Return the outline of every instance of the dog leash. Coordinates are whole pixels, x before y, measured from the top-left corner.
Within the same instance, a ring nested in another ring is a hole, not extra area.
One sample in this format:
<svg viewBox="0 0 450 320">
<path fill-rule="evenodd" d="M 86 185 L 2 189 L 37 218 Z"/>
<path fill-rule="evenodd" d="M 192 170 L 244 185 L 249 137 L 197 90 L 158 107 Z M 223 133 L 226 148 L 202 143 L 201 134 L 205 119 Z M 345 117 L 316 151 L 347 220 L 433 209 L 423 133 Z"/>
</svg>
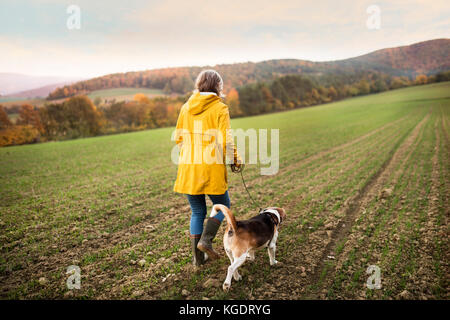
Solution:
<svg viewBox="0 0 450 320">
<path fill-rule="evenodd" d="M 250 193 L 246 185 L 244 177 L 242 171 L 243 173 L 244 163 L 243 165 L 242 163 L 240 167 L 237 167 L 233 164 L 231 167 L 232 172 L 236 173 L 240 173 L 243 185 L 249 197 L 252 201 L 255 206 L 260 208 L 259 209 L 259 214 L 265 214 L 269 215 L 274 225 L 274 228 L 276 228 L 277 224 L 272 216 L 273 213 L 270 213 L 270 210 L 265 211 L 262 208 L 253 198 Z M 274 232 L 268 243 L 270 244 L 272 241 L 274 236 Z M 281 222 L 280 218 L 278 218 L 279 220 L 278 224 L 279 223 Z"/>
<path fill-rule="evenodd" d="M 231 167 L 232 172 L 236 173 L 240 173 L 243 185 L 249 197 L 255 206 L 259 208 L 259 212 L 262 212 L 262 208 L 259 204 L 251 195 L 246 185 L 243 173 L 244 164 L 242 164 L 238 167 L 237 167 L 233 164 Z"/>
</svg>

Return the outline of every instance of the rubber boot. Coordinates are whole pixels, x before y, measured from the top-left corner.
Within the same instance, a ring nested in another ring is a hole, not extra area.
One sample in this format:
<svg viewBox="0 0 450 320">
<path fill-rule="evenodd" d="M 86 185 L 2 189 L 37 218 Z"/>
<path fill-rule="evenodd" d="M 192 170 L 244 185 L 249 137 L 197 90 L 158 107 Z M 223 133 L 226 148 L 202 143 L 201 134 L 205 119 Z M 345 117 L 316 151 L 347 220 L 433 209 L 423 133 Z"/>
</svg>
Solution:
<svg viewBox="0 0 450 320">
<path fill-rule="evenodd" d="M 200 239 L 201 238 L 191 238 L 191 242 L 193 261 L 193 265 L 195 266 L 199 266 L 205 263 L 205 254 L 197 248 L 198 243 Z"/>
<path fill-rule="evenodd" d="M 205 226 L 201 237 L 199 242 L 198 243 L 197 248 L 208 255 L 208 256 L 211 260 L 215 260 L 219 258 L 220 257 L 214 250 L 212 246 L 212 242 L 217 233 L 221 223 L 220 221 L 214 218 L 209 218 Z"/>
</svg>

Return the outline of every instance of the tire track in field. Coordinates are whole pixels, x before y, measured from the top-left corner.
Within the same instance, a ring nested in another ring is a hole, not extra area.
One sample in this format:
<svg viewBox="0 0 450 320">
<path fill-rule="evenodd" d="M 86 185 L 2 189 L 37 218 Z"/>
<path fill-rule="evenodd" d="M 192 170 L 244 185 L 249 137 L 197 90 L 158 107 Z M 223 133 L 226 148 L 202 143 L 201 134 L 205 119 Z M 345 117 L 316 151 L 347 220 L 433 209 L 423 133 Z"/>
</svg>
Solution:
<svg viewBox="0 0 450 320">
<path fill-rule="evenodd" d="M 437 201 L 439 197 L 439 191 L 436 187 L 437 194 L 432 192 L 433 174 L 439 176 L 437 167 L 433 163 L 439 153 L 437 146 L 440 138 L 437 131 L 438 118 L 434 123 L 434 131 L 437 141 L 429 151 L 430 159 L 426 156 L 416 161 L 416 158 L 408 160 L 409 166 L 405 162 L 398 166 L 397 174 L 402 177 L 395 177 L 393 182 L 396 186 L 401 183 L 399 179 L 408 181 L 403 190 L 394 191 L 394 196 L 412 190 L 421 190 L 420 195 L 428 199 L 428 204 L 417 211 L 418 214 L 400 213 L 404 205 L 408 207 L 413 204 L 400 202 L 394 207 L 386 206 L 393 210 L 387 214 L 390 222 L 385 221 L 381 231 L 375 238 L 369 237 L 370 244 L 383 239 L 393 247 L 402 246 L 401 238 L 405 237 L 408 239 L 405 248 L 383 259 L 377 260 L 383 265 L 395 265 L 396 272 L 392 273 L 388 271 L 383 275 L 383 286 L 391 289 L 387 291 L 383 290 L 369 293 L 364 290 L 360 292 L 361 297 L 367 294 L 372 298 L 379 299 L 386 295 L 402 299 L 401 290 L 405 296 L 415 299 L 437 298 L 432 293 L 433 284 L 437 284 L 433 269 L 433 250 L 428 251 L 434 245 L 433 240 L 437 232 L 436 228 L 437 224 L 432 222 L 431 208 L 434 207 L 433 201 Z M 428 128 L 422 130 L 421 136 L 428 134 L 428 138 L 419 137 L 420 142 L 414 146 L 414 155 L 418 157 L 426 151 L 421 150 L 427 147 L 432 130 L 433 124 L 427 125 Z M 405 287 L 399 286 L 403 274 L 411 264 L 421 266 L 408 277 Z M 427 178 L 426 168 L 418 174 L 416 170 L 421 170 L 429 162 L 432 166 Z M 406 228 L 408 224 L 414 225 L 414 230 Z M 426 185 L 430 186 L 430 193 L 426 191 Z M 371 254 L 377 256 L 376 249 Z M 401 259 L 396 260 L 402 251 Z M 414 250 L 414 259 L 410 250 Z M 377 255 L 381 256 L 380 250 Z M 420 232 L 420 236 L 415 234 Z M 418 179 L 413 178 L 417 175 Z M 402 235 L 397 236 L 398 232 Z M 351 245 L 346 244 L 347 248 Z M 430 157 L 434 154 L 433 159 Z M 393 292 L 397 293 L 392 296 Z"/>
<path fill-rule="evenodd" d="M 404 120 L 412 114 L 414 114 L 414 111 L 396 120 L 387 123 L 366 133 L 351 140 L 335 146 L 325 149 L 313 154 L 309 155 L 304 158 L 297 160 L 302 162 L 307 161 L 306 163 L 317 160 L 327 154 L 344 149 L 365 139 L 379 132 L 380 131 L 392 126 Z M 287 170 L 291 167 L 295 167 L 299 163 L 294 163 L 280 169 L 279 172 L 283 173 L 283 171 Z M 289 156 L 296 153 L 295 151 L 288 153 L 288 157 Z M 294 160 L 296 159 L 291 159 Z"/>
<path fill-rule="evenodd" d="M 343 250 L 335 249 L 339 252 L 334 263 L 327 265 L 334 274 L 334 278 L 328 279 L 330 283 L 321 283 L 321 287 L 325 288 L 321 293 L 320 297 L 334 298 L 343 296 L 347 298 L 362 297 L 380 298 L 386 291 L 370 291 L 368 296 L 364 285 L 355 287 L 349 292 L 346 288 L 349 284 L 352 271 L 359 270 L 363 273 L 367 266 L 364 262 L 373 261 L 382 264 L 380 248 L 374 248 L 372 244 L 384 242 L 394 245 L 401 239 L 396 234 L 392 235 L 392 230 L 400 227 L 399 220 L 402 216 L 401 212 L 404 206 L 408 206 L 406 195 L 402 196 L 400 201 L 395 201 L 396 196 L 402 194 L 411 188 L 418 190 L 418 181 L 414 181 L 414 176 L 418 168 L 424 166 L 423 160 L 419 163 L 410 157 L 416 156 L 424 146 L 427 124 L 422 128 L 418 137 L 403 160 L 396 165 L 394 171 L 388 179 L 384 181 L 385 187 L 389 186 L 394 189 L 394 194 L 388 198 L 373 196 L 370 201 L 361 207 L 360 214 L 355 221 L 356 227 L 352 227 L 348 237 L 338 244 L 343 246 Z M 385 287 L 388 274 L 384 274 L 383 281 Z M 401 187 L 405 180 L 407 186 Z M 345 274 L 347 275 L 346 280 L 341 277 Z M 359 249 L 367 247 L 368 251 Z M 345 265 L 351 261 L 351 266 Z M 352 274 L 357 275 L 358 271 Z"/>
<path fill-rule="evenodd" d="M 308 284 L 313 286 L 319 284 L 323 273 L 328 256 L 333 255 L 337 244 L 344 239 L 348 235 L 361 208 L 367 202 L 382 189 L 384 183 L 394 171 L 397 164 L 402 161 L 405 157 L 410 155 L 409 150 L 416 140 L 420 133 L 421 129 L 428 119 L 430 114 L 428 113 L 416 126 L 405 140 L 399 142 L 400 146 L 396 145 L 391 151 L 388 157 L 374 175 L 370 178 L 356 195 L 350 198 L 349 204 L 342 218 L 334 229 L 331 234 L 330 240 L 326 246 L 312 274 L 307 281 Z M 330 278 L 334 275 L 334 272 L 328 272 L 321 282 L 326 284 Z M 311 293 L 315 296 L 322 290 L 321 285 Z"/>
<path fill-rule="evenodd" d="M 279 183 L 282 179 L 284 177 L 299 168 L 305 169 L 308 166 L 316 161 L 332 155 L 341 156 L 340 152 L 345 152 L 345 150 L 371 137 L 377 133 L 390 127 L 408 118 L 411 114 L 408 115 L 383 125 L 365 134 L 347 142 L 313 154 L 297 161 L 291 160 L 294 164 L 281 168 L 277 174 L 269 177 L 258 175 L 246 179 L 246 183 L 249 188 L 256 187 L 261 187 L 259 183 L 263 183 L 266 185 L 273 183 Z M 325 161 L 322 164 L 316 167 L 311 170 L 309 169 L 305 172 L 306 176 L 301 179 L 305 180 L 327 165 Z M 245 195 L 245 198 L 248 199 L 244 189 L 240 180 L 237 183 L 238 187 L 231 187 L 230 189 Z M 303 184 L 295 187 L 282 194 L 284 195 L 276 197 L 278 199 L 284 198 L 288 194 L 295 192 L 303 186 Z M 258 198 L 260 205 L 264 207 L 265 204 Z M 249 205 L 253 208 L 253 203 Z"/>
<path fill-rule="evenodd" d="M 446 291 L 442 297 L 431 295 L 431 298 L 441 298 L 448 297 L 448 287 L 445 286 L 445 275 L 448 274 L 448 250 L 444 250 L 442 257 L 435 257 L 440 248 L 434 241 L 439 239 L 446 243 L 444 247 L 448 248 L 448 238 L 446 237 L 447 221 L 447 216 L 444 209 L 443 222 L 439 225 L 438 221 L 441 208 L 440 200 L 443 199 L 445 207 L 445 202 L 446 194 L 441 194 L 440 189 L 441 183 L 440 176 L 445 174 L 444 169 L 440 167 L 439 158 L 441 150 L 441 136 L 439 132 L 438 119 L 435 120 L 434 132 L 436 139 L 433 156 L 431 160 L 432 167 L 430 192 L 428 196 L 429 200 L 427 214 L 427 224 L 425 230 L 418 230 L 421 232 L 420 241 L 420 246 L 423 250 L 419 250 L 419 255 L 420 267 L 415 277 L 422 279 L 422 283 L 420 290 L 428 294 L 435 288 L 442 287 Z M 436 268 L 436 263 L 445 272 L 441 279 L 439 273 Z M 422 295 L 421 298 L 426 298 L 426 295 Z"/>
<path fill-rule="evenodd" d="M 360 145 L 353 149 L 356 144 L 350 147 L 325 156 L 325 158 L 329 156 L 333 159 L 331 164 L 323 158 L 318 159 L 319 165 L 313 168 L 307 167 L 303 167 L 288 177 L 289 183 L 283 184 L 283 188 L 279 191 L 274 193 L 271 187 L 268 191 L 272 193 L 271 203 L 281 206 L 288 205 L 293 199 L 283 201 L 289 196 L 294 195 L 296 201 L 303 200 L 303 196 L 297 197 L 298 191 L 304 189 L 309 195 L 323 189 L 328 183 L 326 179 L 318 184 L 311 184 L 311 177 L 315 179 L 329 176 L 334 172 L 348 172 L 349 166 L 362 165 L 364 157 L 361 155 L 369 156 L 373 156 L 383 148 L 397 133 L 394 131 L 388 135 L 378 138 L 383 141 L 380 145 L 377 140 L 369 139 L 370 145 L 362 149 Z M 275 177 L 272 182 L 278 184 L 283 183 L 286 178 Z M 351 156 L 354 160 L 352 163 L 348 163 L 348 159 L 344 155 L 351 151 Z M 239 218 L 249 217 L 255 212 L 247 212 L 247 214 Z M 271 185 L 271 182 L 265 182 L 265 185 Z M 244 201 L 249 202 L 246 197 Z M 262 203 L 261 199 L 257 199 Z"/>
<path fill-rule="evenodd" d="M 322 218 L 318 215 L 312 215 L 318 218 L 307 224 L 308 230 L 303 228 L 298 229 L 298 235 L 294 232 L 288 237 L 282 236 L 281 240 L 284 244 L 280 244 L 284 256 L 282 269 L 279 276 L 288 285 L 280 285 L 279 281 L 272 279 L 274 286 L 280 289 L 275 291 L 268 281 L 263 290 L 255 289 L 267 297 L 267 291 L 272 291 L 269 297 L 286 298 L 286 292 L 290 292 L 289 297 L 304 298 L 305 294 L 304 289 L 308 283 L 305 283 L 316 267 L 324 248 L 328 243 L 331 232 L 326 225 L 335 225 L 342 217 L 344 213 L 342 209 L 338 210 L 339 215 L 333 214 L 322 214 Z M 377 157 L 387 158 L 389 155 L 389 149 L 399 145 L 416 126 L 419 121 L 415 121 L 400 130 L 399 134 L 393 139 L 384 137 L 376 140 L 381 143 L 375 142 L 378 150 L 384 145 L 387 140 L 392 141 L 388 150 L 379 155 L 373 155 L 372 157 Z M 291 199 L 285 207 L 288 212 L 298 211 L 295 207 L 296 199 Z M 311 233 L 308 231 L 314 223 L 328 216 L 320 227 Z M 288 219 L 287 224 L 297 224 L 292 214 L 288 214 Z M 304 213 L 303 219 L 309 215 L 306 212 L 313 210 L 309 206 L 302 209 Z M 353 190 L 348 192 L 352 194 L 358 190 L 358 185 Z M 349 199 L 344 198 L 342 201 L 346 200 L 343 204 L 345 208 Z M 292 250 L 298 252 L 293 259 Z M 369 172 L 375 173 L 378 170 L 375 168 Z M 300 238 L 304 238 L 303 234 L 306 234 L 305 242 Z M 331 210 L 327 207 L 324 211 Z M 345 158 L 345 154 L 340 156 Z M 276 292 L 276 297 L 272 294 Z M 327 203 L 328 199 L 323 202 Z M 300 243 L 296 242 L 300 239 Z"/>
<path fill-rule="evenodd" d="M 333 165 L 313 177 L 316 179 L 322 176 L 330 176 L 334 171 L 338 170 L 342 173 L 347 171 L 351 167 L 360 169 L 361 163 L 364 163 L 364 157 L 360 156 L 364 154 L 365 157 L 376 156 L 380 150 L 388 144 L 390 139 L 395 139 L 397 134 L 396 131 L 386 137 L 380 137 L 384 141 L 380 144 L 376 141 L 372 141 L 369 147 L 365 149 L 357 150 L 351 156 L 352 161 L 349 163 L 349 159 L 339 153 L 334 158 L 338 160 L 332 163 Z M 300 182 L 295 182 L 295 186 L 285 192 L 274 197 L 274 203 L 277 203 L 291 194 L 295 193 L 308 185 L 305 181 L 308 181 L 311 176 L 325 166 L 323 165 L 317 168 L 314 172 L 310 172 L 307 176 L 301 177 L 302 181 Z M 308 191 L 309 195 L 316 192 L 314 191 L 323 190 L 323 187 L 328 185 L 330 181 L 326 180 L 318 184 L 310 185 Z M 346 176 L 349 180 L 352 176 L 352 175 Z M 358 170 L 352 173 L 357 174 Z M 350 150 L 344 150 L 344 152 L 348 152 Z M 366 164 L 362 164 L 362 169 Z M 320 161 L 326 164 L 326 161 Z M 299 198 L 294 199 L 299 201 Z"/>
<path fill-rule="evenodd" d="M 283 230 L 281 233 L 280 249 L 284 258 L 282 258 L 282 268 L 276 278 L 270 277 L 270 280 L 266 278 L 266 284 L 254 291 L 268 298 L 299 299 L 305 298 L 305 289 L 308 289 L 308 280 L 316 268 L 324 249 L 328 243 L 331 231 L 326 225 L 327 223 L 335 226 L 343 216 L 345 209 L 338 209 L 339 215 L 333 214 L 322 214 L 322 218 L 328 218 L 321 227 L 310 233 L 304 228 L 297 228 L 298 232 L 291 232 L 289 237 L 283 235 Z M 390 149 L 394 149 L 399 146 L 414 129 L 421 120 L 418 119 L 401 129 L 399 133 L 392 142 L 387 150 L 380 155 L 375 157 L 385 159 L 389 157 Z M 297 200 L 295 199 L 289 201 L 288 205 L 284 208 L 289 212 L 293 211 Z M 359 186 L 355 186 L 348 194 L 353 194 L 357 192 Z M 378 164 L 373 170 L 370 170 L 371 175 L 378 171 L 378 167 L 382 164 Z M 366 184 L 361 176 L 362 181 L 357 185 L 361 186 Z M 301 210 L 307 215 L 308 207 Z M 288 214 L 288 220 L 292 221 L 292 215 Z M 345 200 L 344 207 L 350 198 Z M 305 225 L 309 229 L 312 224 Z M 379 141 L 386 141 L 382 137 Z M 290 225 L 289 221 L 285 222 Z"/>
<path fill-rule="evenodd" d="M 442 131 L 445 142 L 445 150 L 441 150 L 441 139 L 438 127 L 436 127 L 436 152 L 432 160 L 433 169 L 432 174 L 432 188 L 431 186 L 432 201 L 429 215 L 434 227 L 438 228 L 437 232 L 439 233 L 433 236 L 438 237 L 445 243 L 443 255 L 438 263 L 441 264 L 443 271 L 443 279 L 437 279 L 438 285 L 441 281 L 445 291 L 443 296 L 439 298 L 449 299 L 450 291 L 448 284 L 448 276 L 450 268 L 449 264 L 450 258 L 448 231 L 448 221 L 450 213 L 449 204 L 449 197 L 450 193 L 445 178 L 443 184 L 440 180 L 441 176 L 447 177 L 449 168 L 448 163 L 441 167 L 439 160 L 439 153 L 444 152 L 447 156 L 447 160 L 450 152 L 450 147 L 447 132 L 445 127 L 446 121 L 444 114 L 441 112 L 440 116 L 441 118 Z M 439 204 L 439 198 L 440 196 L 444 206 L 443 211 L 441 226 L 438 226 L 438 217 L 441 204 Z M 434 254 L 439 250 L 433 242 L 433 247 L 430 251 L 430 255 L 434 258 Z M 440 186 L 443 186 L 444 192 L 440 195 Z"/>
<path fill-rule="evenodd" d="M 444 136 L 446 143 L 447 147 L 447 151 L 450 147 L 449 142 L 450 138 L 448 137 L 448 133 L 446 128 L 447 126 L 447 122 L 444 114 L 441 108 L 440 112 L 441 110 L 442 131 L 443 129 Z"/>
<path fill-rule="evenodd" d="M 346 148 L 355 144 L 377 133 L 382 130 L 394 125 L 399 122 L 407 118 L 410 115 L 406 115 L 406 116 L 385 124 L 365 134 L 354 139 L 344 143 L 315 153 L 297 161 L 293 160 L 293 164 L 288 165 L 280 169 L 276 175 L 277 178 L 284 174 L 293 170 L 298 167 L 311 163 L 323 157 Z M 265 176 L 257 175 L 254 179 L 250 180 L 250 183 L 253 184 L 257 182 L 265 180 Z"/>
</svg>

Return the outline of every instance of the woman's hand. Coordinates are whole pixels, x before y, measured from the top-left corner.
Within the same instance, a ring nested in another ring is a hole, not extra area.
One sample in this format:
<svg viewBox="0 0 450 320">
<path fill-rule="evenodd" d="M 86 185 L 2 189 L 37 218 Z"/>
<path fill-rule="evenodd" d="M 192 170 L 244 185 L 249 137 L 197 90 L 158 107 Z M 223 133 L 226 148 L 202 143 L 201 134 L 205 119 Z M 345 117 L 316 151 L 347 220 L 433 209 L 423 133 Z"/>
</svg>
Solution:
<svg viewBox="0 0 450 320">
<path fill-rule="evenodd" d="M 244 169 L 245 165 L 239 161 L 238 161 L 235 163 L 230 165 L 232 172 L 236 173 L 240 173 Z"/>
</svg>

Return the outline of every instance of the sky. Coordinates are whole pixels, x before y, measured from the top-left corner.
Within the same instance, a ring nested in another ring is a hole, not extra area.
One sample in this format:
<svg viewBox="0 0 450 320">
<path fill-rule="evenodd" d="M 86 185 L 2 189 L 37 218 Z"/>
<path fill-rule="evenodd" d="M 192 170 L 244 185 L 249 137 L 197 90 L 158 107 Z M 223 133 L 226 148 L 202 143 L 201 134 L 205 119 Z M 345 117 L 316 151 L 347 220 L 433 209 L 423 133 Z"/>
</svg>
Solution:
<svg viewBox="0 0 450 320">
<path fill-rule="evenodd" d="M 250 61 L 256 62 L 271 59 L 291 58 L 318 61 L 338 60 L 356 56 L 387 47 L 395 47 L 438 38 L 450 38 L 450 6 L 448 0 L 351 1 L 347 0 L 335 1 L 313 0 L 309 1 L 239 0 L 218 1 L 214 0 L 106 0 L 0 0 L 0 72 L 20 73 L 29 75 L 74 77 L 87 78 L 112 73 L 180 66 L 201 66 Z M 67 12 L 70 5 L 76 5 L 80 10 L 80 28 L 67 28 L 67 22 L 74 23 L 74 11 Z M 370 10 L 374 6 L 379 9 Z"/>
</svg>

